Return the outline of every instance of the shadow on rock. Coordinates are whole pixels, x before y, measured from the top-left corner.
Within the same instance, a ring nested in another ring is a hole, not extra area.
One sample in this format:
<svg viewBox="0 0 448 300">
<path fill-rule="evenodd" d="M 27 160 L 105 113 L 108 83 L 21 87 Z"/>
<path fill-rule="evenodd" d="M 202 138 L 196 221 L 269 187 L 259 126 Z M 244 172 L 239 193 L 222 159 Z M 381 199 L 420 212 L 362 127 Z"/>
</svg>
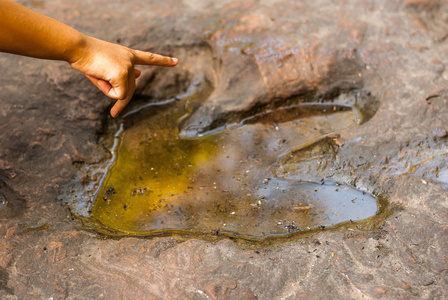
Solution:
<svg viewBox="0 0 448 300">
<path fill-rule="evenodd" d="M 17 218 L 22 216 L 27 207 L 25 201 L 19 196 L 13 190 L 9 188 L 5 182 L 1 180 L 1 172 L 0 175 L 0 220 L 6 218 Z"/>
<path fill-rule="evenodd" d="M 350 24 L 338 24 L 321 20 L 308 21 L 305 25 L 286 13 L 258 5 L 247 15 L 241 16 L 237 9 L 228 11 L 221 15 L 222 21 L 219 25 L 209 24 L 211 28 L 206 36 L 213 52 L 215 72 L 214 90 L 209 97 L 181 126 L 180 138 L 194 138 L 233 123 L 267 110 L 307 102 L 320 103 L 324 102 L 345 105 L 358 106 L 366 119 L 372 118 L 378 108 L 382 82 L 363 62 L 356 48 L 362 43 L 365 27 L 364 23 Z M 285 32 L 286 27 L 291 30 Z"/>
</svg>

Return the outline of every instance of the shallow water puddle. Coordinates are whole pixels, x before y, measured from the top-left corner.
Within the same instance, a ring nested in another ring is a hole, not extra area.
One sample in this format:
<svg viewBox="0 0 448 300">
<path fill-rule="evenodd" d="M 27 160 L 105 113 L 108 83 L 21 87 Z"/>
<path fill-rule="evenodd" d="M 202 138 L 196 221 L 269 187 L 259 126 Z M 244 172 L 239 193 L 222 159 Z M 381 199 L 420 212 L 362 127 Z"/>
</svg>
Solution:
<svg viewBox="0 0 448 300">
<path fill-rule="evenodd" d="M 360 121 L 359 113 L 348 107 L 317 104 L 303 104 L 261 113 L 245 120 L 239 124 L 196 139 L 178 139 L 177 123 L 186 113 L 183 102 L 174 102 L 165 105 L 146 108 L 125 118 L 117 150 L 117 158 L 107 174 L 92 210 L 91 216 L 110 229 L 120 232 L 141 235 L 152 235 L 168 232 L 190 232 L 213 233 L 257 239 L 300 231 L 331 226 L 350 220 L 362 220 L 373 216 L 379 210 L 375 197 L 344 185 L 298 182 L 282 180 L 273 176 L 272 166 L 283 157 L 322 139 L 327 134 L 351 127 Z"/>
</svg>

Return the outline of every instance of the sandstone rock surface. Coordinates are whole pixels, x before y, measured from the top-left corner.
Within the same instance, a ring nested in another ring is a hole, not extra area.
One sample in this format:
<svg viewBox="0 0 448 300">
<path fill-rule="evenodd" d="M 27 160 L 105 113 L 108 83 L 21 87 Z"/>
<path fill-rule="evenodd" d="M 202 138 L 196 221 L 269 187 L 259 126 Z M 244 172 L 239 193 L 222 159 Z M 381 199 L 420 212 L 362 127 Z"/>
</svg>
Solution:
<svg viewBox="0 0 448 300">
<path fill-rule="evenodd" d="M 335 137 L 334 153 L 327 160 L 328 166 L 322 177 L 333 178 L 360 188 L 379 189 L 389 194 L 392 215 L 372 231 L 324 231 L 311 237 L 268 246 L 257 250 L 240 248 L 232 240 L 222 239 L 213 242 L 194 238 L 162 237 L 147 240 L 134 238 L 108 239 L 84 230 L 82 224 L 72 217 L 61 195 L 73 180 L 89 185 L 93 179 L 80 172 L 80 166 L 99 163 L 111 157 L 100 141 L 110 101 L 66 64 L 1 54 L 0 97 L 0 299 L 276 299 L 381 298 L 440 299 L 448 295 L 448 170 L 447 166 L 448 72 L 448 5 L 444 0 L 296 1 L 261 0 L 257 1 L 103 1 L 44 1 L 20 1 L 26 6 L 56 18 L 90 35 L 129 46 L 179 57 L 181 63 L 174 69 L 145 68 L 134 105 L 176 97 L 194 85 L 202 88 L 203 102 L 195 104 L 195 113 L 184 125 L 184 135 L 189 136 L 238 119 L 256 109 L 272 104 L 281 105 L 292 99 L 299 101 L 348 101 L 344 95 L 354 92 L 368 100 L 361 102 L 368 121 Z M 299 157 L 278 167 L 277 172 L 296 179 L 303 175 Z"/>
</svg>

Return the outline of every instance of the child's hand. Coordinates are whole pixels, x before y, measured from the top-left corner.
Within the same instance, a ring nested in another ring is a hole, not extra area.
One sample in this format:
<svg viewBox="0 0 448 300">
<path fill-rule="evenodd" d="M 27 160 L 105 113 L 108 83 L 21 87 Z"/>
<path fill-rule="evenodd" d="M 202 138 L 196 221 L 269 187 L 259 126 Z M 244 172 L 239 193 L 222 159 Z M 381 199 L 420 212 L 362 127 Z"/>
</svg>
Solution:
<svg viewBox="0 0 448 300">
<path fill-rule="evenodd" d="M 70 65 L 75 69 L 85 74 L 86 77 L 108 97 L 118 100 L 112 108 L 110 112 L 113 117 L 117 117 L 122 110 L 126 107 L 133 95 L 135 90 L 135 79 L 139 77 L 141 72 L 133 67 L 136 65 L 176 66 L 178 59 L 155 54 L 131 49 L 116 44 L 110 43 L 90 37 L 86 37 L 85 42 L 79 50 L 74 52 L 74 59 L 70 61 Z"/>
<path fill-rule="evenodd" d="M 135 90 L 135 79 L 142 73 L 133 66 L 137 64 L 144 65 L 174 66 L 178 63 L 176 59 L 146 52 L 134 50 L 87 36 L 72 28 L 56 20 L 40 14 L 9 0 L 0 0 L 0 51 L 10 53 L 45 59 L 63 60 L 69 62 L 73 68 L 83 73 L 107 96 L 118 100 L 111 110 L 111 115 L 116 118 L 129 102 Z"/>
</svg>

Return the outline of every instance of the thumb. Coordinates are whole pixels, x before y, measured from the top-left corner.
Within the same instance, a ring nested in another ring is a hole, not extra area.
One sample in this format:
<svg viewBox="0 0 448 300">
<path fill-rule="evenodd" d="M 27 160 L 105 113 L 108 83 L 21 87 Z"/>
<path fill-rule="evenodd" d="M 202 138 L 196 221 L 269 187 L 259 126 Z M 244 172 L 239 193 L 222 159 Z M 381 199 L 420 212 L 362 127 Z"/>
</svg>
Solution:
<svg viewBox="0 0 448 300">
<path fill-rule="evenodd" d="M 135 64 L 142 65 L 147 65 L 168 66 L 173 66 L 177 65 L 178 61 L 178 59 L 149 52 L 147 52 L 136 50 L 132 50 L 133 55 L 134 53 L 135 60 Z"/>
</svg>

